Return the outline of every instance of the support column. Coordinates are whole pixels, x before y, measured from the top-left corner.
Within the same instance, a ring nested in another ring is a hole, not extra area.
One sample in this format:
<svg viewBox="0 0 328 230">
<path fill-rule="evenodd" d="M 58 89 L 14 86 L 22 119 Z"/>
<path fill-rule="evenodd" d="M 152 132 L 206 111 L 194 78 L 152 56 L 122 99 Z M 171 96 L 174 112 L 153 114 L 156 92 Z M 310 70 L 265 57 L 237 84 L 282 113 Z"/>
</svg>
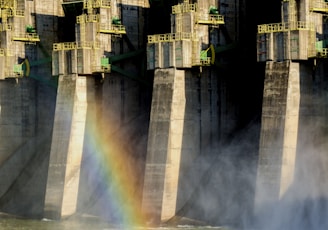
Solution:
<svg viewBox="0 0 328 230">
<path fill-rule="evenodd" d="M 146 166 L 145 170 L 144 191 L 142 203 L 142 209 L 144 213 L 149 215 L 150 221 L 157 223 L 167 220 L 175 215 L 177 199 L 179 171 L 182 149 L 184 121 L 186 100 L 185 93 L 185 71 L 170 68 L 168 69 L 159 69 L 155 71 L 153 94 L 148 142 Z"/>
<path fill-rule="evenodd" d="M 280 200 L 284 195 L 292 184 L 295 170 L 295 164 L 297 145 L 300 107 L 301 86 L 300 85 L 300 66 L 303 64 L 286 61 L 288 62 L 268 62 L 266 68 L 266 73 L 264 85 L 262 115 L 262 124 L 260 142 L 259 158 L 257 183 L 255 201 L 255 214 L 257 215 L 265 205 L 269 205 Z"/>
<path fill-rule="evenodd" d="M 69 75 L 60 76 L 59 82 L 52 141 L 48 174 L 48 178 L 46 190 L 44 216 L 45 218 L 54 219 L 60 219 L 65 216 L 75 213 L 77 204 L 78 188 L 80 177 L 80 170 L 84 139 L 84 132 L 87 115 L 87 112 L 92 110 L 88 104 L 94 102 L 95 87 L 91 87 L 94 83 L 94 78 L 83 77 L 73 74 Z"/>
</svg>

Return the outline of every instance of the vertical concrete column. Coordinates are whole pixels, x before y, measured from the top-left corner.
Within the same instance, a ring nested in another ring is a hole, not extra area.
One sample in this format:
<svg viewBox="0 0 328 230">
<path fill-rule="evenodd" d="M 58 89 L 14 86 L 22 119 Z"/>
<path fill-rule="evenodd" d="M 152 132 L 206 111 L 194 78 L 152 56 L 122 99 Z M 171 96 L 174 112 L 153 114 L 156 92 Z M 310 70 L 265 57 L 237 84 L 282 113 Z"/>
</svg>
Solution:
<svg viewBox="0 0 328 230">
<path fill-rule="evenodd" d="M 152 222 L 158 222 L 167 220 L 175 215 L 177 198 L 180 161 L 182 146 L 186 98 L 185 97 L 185 72 L 181 70 L 177 70 L 173 68 L 167 69 L 159 69 L 155 71 L 153 94 L 150 123 L 145 173 L 144 190 L 142 204 L 142 209 L 144 213 L 148 214 Z"/>
<path fill-rule="evenodd" d="M 298 130 L 299 124 L 300 102 L 301 91 L 300 80 L 300 64 L 291 62 L 289 70 L 289 76 L 287 89 L 286 110 L 285 120 L 284 127 L 284 134 L 282 154 L 281 182 L 279 197 L 282 197 L 287 191 L 293 181 L 295 167 L 295 163 L 297 150 Z"/>
<path fill-rule="evenodd" d="M 80 178 L 80 170 L 84 139 L 84 133 L 88 109 L 92 109 L 88 106 L 88 102 L 93 102 L 95 87 L 92 87 L 95 79 L 86 77 L 77 77 L 77 75 L 65 75 L 59 77 L 59 82 L 57 99 L 52 143 L 50 155 L 50 159 L 46 192 L 44 214 L 45 218 L 55 219 L 59 219 L 64 216 L 71 215 L 76 211 L 78 191 L 78 186 Z"/>
<path fill-rule="evenodd" d="M 300 63 L 286 62 L 267 62 L 263 96 L 262 119 L 262 124 L 260 142 L 259 158 L 257 183 L 255 201 L 255 213 L 260 212 L 262 206 L 278 201 L 286 192 L 293 181 L 295 166 L 300 107 Z"/>
</svg>

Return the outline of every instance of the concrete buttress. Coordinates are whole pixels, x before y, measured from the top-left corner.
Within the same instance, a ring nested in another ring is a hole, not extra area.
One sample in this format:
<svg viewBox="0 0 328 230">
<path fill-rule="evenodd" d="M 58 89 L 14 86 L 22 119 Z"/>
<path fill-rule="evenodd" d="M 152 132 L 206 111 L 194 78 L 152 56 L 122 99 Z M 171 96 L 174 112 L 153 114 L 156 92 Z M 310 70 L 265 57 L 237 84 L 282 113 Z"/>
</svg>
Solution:
<svg viewBox="0 0 328 230">
<path fill-rule="evenodd" d="M 176 208 L 179 170 L 183 137 L 184 117 L 186 100 L 184 91 L 185 85 L 185 72 L 171 68 L 169 69 L 162 69 L 155 72 L 153 97 L 150 122 L 150 126 L 145 174 L 144 191 L 142 206 L 143 211 L 151 215 L 152 221 L 157 222 L 168 219 L 175 215 Z"/>
<path fill-rule="evenodd" d="M 279 201 L 283 197 L 290 188 L 294 179 L 298 140 L 299 119 L 302 108 L 300 101 L 301 96 L 304 96 L 302 90 L 305 86 L 301 84 L 303 79 L 311 78 L 311 72 L 306 70 L 306 66 L 300 63 L 287 61 L 283 62 L 267 62 L 263 95 L 262 126 L 261 131 L 257 183 L 255 201 L 255 213 L 260 213 L 262 208 L 266 205 Z"/>
<path fill-rule="evenodd" d="M 48 174 L 48 178 L 45 201 L 45 218 L 54 219 L 59 219 L 64 216 L 70 215 L 75 213 L 77 205 L 78 189 L 80 177 L 81 158 L 82 158 L 85 128 L 88 111 L 93 111 L 92 106 L 94 101 L 90 99 L 95 94 L 93 91 L 94 87 L 89 86 L 94 83 L 94 78 L 82 77 L 77 77 L 77 75 L 64 75 L 60 77 L 59 82 L 54 125 L 53 132 L 53 137 L 50 155 L 50 160 Z"/>
</svg>

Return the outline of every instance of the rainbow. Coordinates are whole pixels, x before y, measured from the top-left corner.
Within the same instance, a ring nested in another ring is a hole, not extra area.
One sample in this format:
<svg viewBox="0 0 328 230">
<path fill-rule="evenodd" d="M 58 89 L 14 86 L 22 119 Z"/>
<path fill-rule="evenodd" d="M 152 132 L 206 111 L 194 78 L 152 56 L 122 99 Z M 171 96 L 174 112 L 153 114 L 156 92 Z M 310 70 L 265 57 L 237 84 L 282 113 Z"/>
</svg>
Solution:
<svg viewBox="0 0 328 230">
<path fill-rule="evenodd" d="M 121 139 L 116 132 L 113 136 L 112 126 L 110 121 L 106 120 L 105 125 L 96 124 L 95 119 L 90 119 L 86 126 L 85 147 L 84 151 L 88 156 L 86 160 L 87 168 L 89 176 L 93 182 L 97 184 L 97 191 L 91 196 L 102 196 L 103 200 L 97 203 L 101 206 L 99 212 L 103 216 L 110 222 L 131 229 L 131 226 L 143 226 L 146 222 L 146 218 L 141 211 L 141 200 L 143 180 L 143 168 L 137 161 L 131 152 L 130 147 L 123 137 Z"/>
</svg>

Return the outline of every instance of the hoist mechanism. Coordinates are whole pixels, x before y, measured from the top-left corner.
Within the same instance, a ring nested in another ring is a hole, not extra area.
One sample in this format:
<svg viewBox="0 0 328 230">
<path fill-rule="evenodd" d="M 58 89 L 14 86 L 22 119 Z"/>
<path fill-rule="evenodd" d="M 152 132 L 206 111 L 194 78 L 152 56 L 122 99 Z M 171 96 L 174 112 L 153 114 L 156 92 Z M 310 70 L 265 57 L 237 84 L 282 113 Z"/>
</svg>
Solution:
<svg viewBox="0 0 328 230">
<path fill-rule="evenodd" d="M 15 64 L 13 68 L 14 68 L 13 72 L 15 72 L 13 73 L 19 77 L 28 77 L 30 74 L 30 64 L 28 58 L 26 58 L 19 64 Z"/>
<path fill-rule="evenodd" d="M 212 65 L 215 63 L 215 49 L 212 43 L 206 50 L 201 50 L 200 55 L 200 59 L 201 65 L 207 66 Z"/>
<path fill-rule="evenodd" d="M 30 62 L 28 58 L 24 58 L 24 59 L 21 63 L 17 64 L 14 65 L 14 70 L 13 72 L 19 77 L 30 77 L 31 75 L 31 68 L 33 68 L 33 66 L 36 66 L 48 63 L 51 63 L 52 59 L 51 57 L 47 57 L 47 58 L 42 59 Z"/>
</svg>

